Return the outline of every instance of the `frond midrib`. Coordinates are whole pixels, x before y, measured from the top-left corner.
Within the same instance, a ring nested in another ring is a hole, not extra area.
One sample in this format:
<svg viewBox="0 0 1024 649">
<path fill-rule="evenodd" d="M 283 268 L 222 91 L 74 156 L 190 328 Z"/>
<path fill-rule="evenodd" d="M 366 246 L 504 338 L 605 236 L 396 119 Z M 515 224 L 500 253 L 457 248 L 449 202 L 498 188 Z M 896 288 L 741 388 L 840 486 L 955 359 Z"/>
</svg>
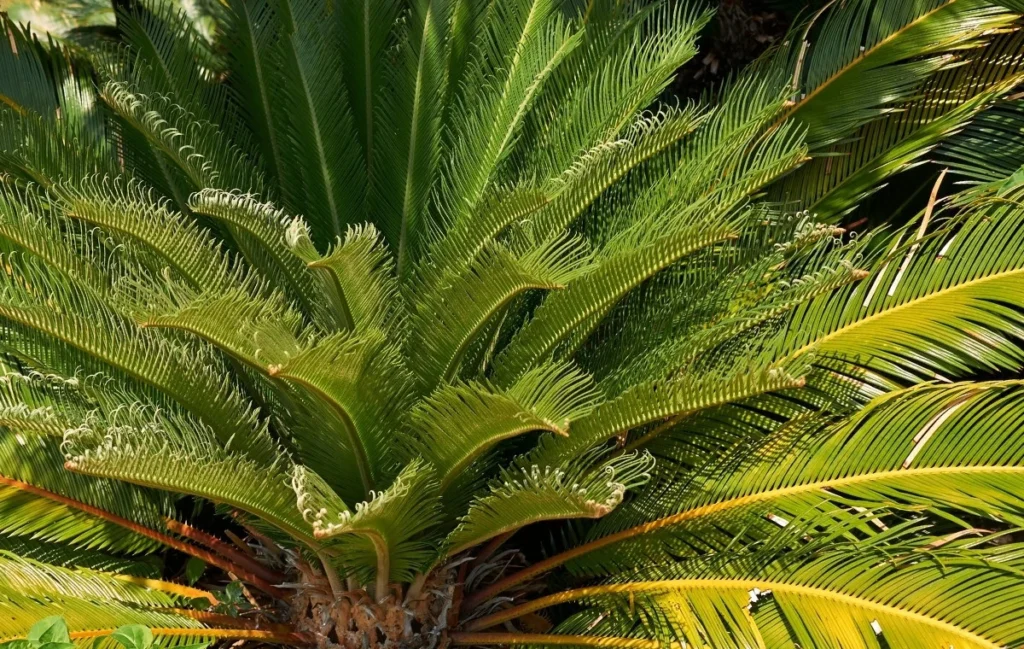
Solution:
<svg viewBox="0 0 1024 649">
<path fill-rule="evenodd" d="M 960 1 L 961 0 L 947 0 L 943 4 L 925 13 L 901 27 L 869 49 L 850 61 L 804 97 L 799 100 L 777 120 L 776 125 L 783 123 L 797 113 L 806 105 L 849 71 L 874 55 L 881 49 L 910 29 L 925 21 L 933 15 Z"/>
<path fill-rule="evenodd" d="M 529 408 L 523 408 L 523 414 L 528 413 L 533 418 L 517 426 L 512 427 L 504 431 L 499 435 L 488 438 L 471 449 L 454 464 L 449 469 L 440 482 L 442 493 L 456 479 L 460 476 L 462 471 L 485 452 L 498 443 L 533 431 L 543 431 L 562 436 L 567 435 L 566 431 L 557 427 L 553 424 L 532 413 Z"/>
<path fill-rule="evenodd" d="M 787 355 L 788 358 L 796 358 L 814 349 L 822 346 L 828 341 L 881 318 L 890 316 L 904 309 L 918 306 L 933 299 L 944 297 L 957 291 L 988 282 L 1004 279 L 1020 274 L 1024 276 L 1024 267 L 972 279 L 960 284 L 955 284 L 928 294 L 877 312 L 842 327 L 812 342 L 805 344 Z"/>
<path fill-rule="evenodd" d="M 947 466 L 884 470 L 800 484 L 727 499 L 691 508 L 675 514 L 616 532 L 562 552 L 511 575 L 474 595 L 470 601 L 477 603 L 503 591 L 508 587 L 549 571 L 596 550 L 677 524 L 737 508 L 775 499 L 814 491 L 903 477 L 931 475 L 1012 473 L 1024 475 L 1024 466 L 975 465 L 971 466 Z"/>
<path fill-rule="evenodd" d="M 271 377 L 292 381 L 301 385 L 313 393 L 336 413 L 342 422 L 354 455 L 364 489 L 368 493 L 374 488 L 369 460 L 354 421 L 345 406 L 337 401 L 311 381 L 278 368 L 271 368 L 269 372 Z"/>
<path fill-rule="evenodd" d="M 989 649 L 1004 649 L 1000 645 L 981 635 L 940 619 L 932 617 L 914 610 L 876 601 L 867 596 L 854 595 L 826 588 L 812 586 L 776 579 L 710 577 L 603 585 L 567 591 L 546 597 L 513 609 L 509 609 L 508 613 L 482 619 L 467 626 L 470 631 L 486 628 L 480 625 L 490 623 L 494 618 L 521 615 L 557 604 L 575 601 L 583 598 L 622 593 L 629 594 L 686 589 L 695 590 L 712 590 L 733 589 L 747 591 L 756 588 L 782 594 L 788 593 L 796 596 L 830 600 L 842 605 L 871 610 L 902 618 L 912 622 L 932 626 Z"/>
</svg>

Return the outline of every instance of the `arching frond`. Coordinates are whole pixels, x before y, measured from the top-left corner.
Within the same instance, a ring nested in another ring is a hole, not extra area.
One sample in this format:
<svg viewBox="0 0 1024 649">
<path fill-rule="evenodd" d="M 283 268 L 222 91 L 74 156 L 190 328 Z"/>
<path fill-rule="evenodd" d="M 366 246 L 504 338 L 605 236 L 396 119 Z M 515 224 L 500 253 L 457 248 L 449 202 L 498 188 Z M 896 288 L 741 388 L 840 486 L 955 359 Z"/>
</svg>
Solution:
<svg viewBox="0 0 1024 649">
<path fill-rule="evenodd" d="M 147 95 L 133 91 L 130 86 L 122 82 L 108 82 L 104 87 L 101 95 L 105 103 L 128 125 L 147 141 L 158 156 L 165 156 L 180 171 L 191 186 L 196 188 L 213 187 L 221 188 L 246 187 L 259 194 L 264 190 L 260 172 L 247 157 L 244 148 L 227 138 L 217 125 L 208 121 L 202 121 L 183 107 L 164 97 Z"/>
<path fill-rule="evenodd" d="M 864 366 L 905 381 L 954 379 L 967 373 L 970 368 L 1019 368 L 1020 317 L 1007 297 L 1017 290 L 1022 273 L 1016 247 L 1005 243 L 1016 235 L 1020 213 L 1005 206 L 995 206 L 972 213 L 961 222 L 920 240 L 904 240 L 903 247 L 863 281 L 803 305 L 787 320 L 786 332 L 778 340 L 778 355 L 800 356 L 814 349 L 818 354 L 836 356 L 859 366 Z"/>
<path fill-rule="evenodd" d="M 376 597 L 384 598 L 390 580 L 409 580 L 434 554 L 427 531 L 439 521 L 439 494 L 434 472 L 425 461 L 416 460 L 405 466 L 389 487 L 369 500 L 358 504 L 351 510 L 335 497 L 324 498 L 322 488 L 316 491 L 309 490 L 310 480 L 305 472 L 297 473 L 293 484 L 313 527 L 316 538 L 327 544 L 328 550 L 340 563 L 361 576 L 367 574 L 366 567 L 373 566 L 376 577 Z"/>
<path fill-rule="evenodd" d="M 563 439 L 547 437 L 537 450 L 535 458 L 539 461 L 552 461 L 556 458 L 567 459 L 645 424 L 678 418 L 694 412 L 742 400 L 759 394 L 803 387 L 806 379 L 781 367 L 767 367 L 756 371 L 743 370 L 731 376 L 701 375 L 683 375 L 636 385 L 614 398 L 606 400 L 585 417 L 578 421 L 571 435 Z"/>
<path fill-rule="evenodd" d="M 961 550 L 957 553 L 914 546 L 893 548 L 896 557 L 886 560 L 882 549 L 853 547 L 844 551 L 802 556 L 799 560 L 766 565 L 756 559 L 711 566 L 684 564 L 666 571 L 674 577 L 653 581 L 629 581 L 559 593 L 508 613 L 526 612 L 561 602 L 581 600 L 612 615 L 611 627 L 634 624 L 636 636 L 693 643 L 707 637 L 721 647 L 774 646 L 778 643 L 800 642 L 812 646 L 833 644 L 847 637 L 861 646 L 884 647 L 890 642 L 909 647 L 924 647 L 940 642 L 987 649 L 1014 642 L 1020 632 L 1012 604 L 1018 588 L 1016 549 L 981 551 Z M 964 605 L 980 596 L 988 602 L 983 611 Z M 996 567 L 987 578 L 978 579 L 989 566 Z"/>
<path fill-rule="evenodd" d="M 76 184 L 67 183 L 54 186 L 51 193 L 61 215 L 101 229 L 121 241 L 130 242 L 154 258 L 153 265 L 160 270 L 167 268 L 179 279 L 197 288 L 224 289 L 238 284 L 241 278 L 230 259 L 212 236 L 172 208 L 167 201 L 140 183 L 126 180 L 94 177 Z"/>
<path fill-rule="evenodd" d="M 159 489 L 198 496 L 248 512 L 300 540 L 312 542 L 311 531 L 294 505 L 294 497 L 287 483 L 291 470 L 289 461 L 283 457 L 276 458 L 272 464 L 258 463 L 241 454 L 221 447 L 212 431 L 183 418 L 172 418 L 142 411 L 119 413 L 111 421 L 81 426 L 66 433 L 63 446 L 67 458 L 66 467 L 78 473 L 114 479 Z"/>
<path fill-rule="evenodd" d="M 151 538 L 147 538 L 115 521 L 106 520 L 81 509 L 69 508 L 59 497 L 66 497 L 154 529 L 162 527 L 163 509 L 159 500 L 149 493 L 133 489 L 113 481 L 101 481 L 71 474 L 62 468 L 62 456 L 58 440 L 6 432 L 0 435 L 0 497 L 1 530 L 5 536 L 54 543 L 66 543 L 72 547 L 135 554 L 151 551 L 158 546 Z"/>
<path fill-rule="evenodd" d="M 336 417 L 337 428 L 325 430 L 321 434 L 330 435 L 339 455 L 354 456 L 365 490 L 369 491 L 379 478 L 393 469 L 396 448 L 389 444 L 388 438 L 402 409 L 411 397 L 412 378 L 400 362 L 397 349 L 378 333 L 371 333 L 364 337 L 350 334 L 336 334 L 325 338 L 287 360 L 284 364 L 268 368 L 272 377 L 298 387 L 329 407 Z"/>
<path fill-rule="evenodd" d="M 783 200 L 796 201 L 823 219 L 837 220 L 880 186 L 889 177 L 918 165 L 938 143 L 953 136 L 972 118 L 990 106 L 998 98 L 1012 91 L 1020 83 L 1024 60 L 1019 51 L 1024 35 L 1018 32 L 994 37 L 986 46 L 964 53 L 965 60 L 936 74 L 921 86 L 918 95 L 899 105 L 886 115 L 858 129 L 850 140 L 828 147 L 820 156 L 779 184 L 777 194 Z"/>
<path fill-rule="evenodd" d="M 928 77 L 952 61 L 953 54 L 983 43 L 984 36 L 1013 22 L 1014 14 L 998 6 L 979 0 L 928 0 L 907 2 L 896 0 L 891 2 L 876 3 L 861 1 L 839 10 L 829 11 L 809 40 L 794 43 L 791 55 L 795 68 L 792 73 L 794 97 L 784 116 L 807 125 L 809 148 L 816 150 L 850 135 L 859 127 L 891 111 L 897 102 L 910 98 Z"/>
<path fill-rule="evenodd" d="M 951 173 L 962 176 L 968 181 L 980 183 L 995 183 L 1008 180 L 1024 165 L 1024 153 L 1016 136 L 1024 126 L 1024 117 L 1021 99 L 1004 101 L 981 113 L 968 124 L 963 130 L 944 142 L 937 151 L 938 161 L 950 169 Z"/>
<path fill-rule="evenodd" d="M 418 405 L 411 416 L 413 424 L 418 431 L 420 452 L 432 463 L 441 481 L 442 489 L 450 486 L 471 463 L 500 441 L 533 431 L 546 431 L 565 436 L 569 435 L 573 421 L 585 417 L 592 409 L 597 396 L 589 377 L 567 364 L 553 364 L 528 372 L 506 391 L 499 391 L 480 384 L 453 385 L 442 388 Z"/>
<path fill-rule="evenodd" d="M 238 390 L 217 370 L 219 363 L 198 347 L 185 354 L 178 342 L 145 334 L 125 318 L 87 293 L 31 266 L 21 269 L 30 280 L 24 285 L 17 276 L 4 275 L 0 299 L 0 316 L 4 324 L 4 347 L 6 352 L 27 361 L 40 370 L 70 377 L 80 372 L 98 372 L 124 380 L 134 387 L 194 414 L 214 429 L 224 445 L 233 440 L 254 458 L 267 458 L 273 455 L 270 439 L 255 426 L 254 415 Z"/>
<path fill-rule="evenodd" d="M 537 522 L 550 520 L 599 518 L 607 514 L 621 503 L 626 491 L 640 486 L 647 480 L 652 458 L 647 454 L 622 454 L 594 467 L 591 455 L 571 460 L 560 467 L 534 465 L 505 470 L 493 481 L 485 494 L 474 501 L 458 526 L 448 537 L 448 555 L 455 554 L 503 534 Z"/>
<path fill-rule="evenodd" d="M 428 387 L 457 378 L 467 351 L 485 329 L 516 298 L 529 291 L 558 291 L 566 288 L 575 279 L 586 275 L 590 259 L 582 240 L 562 237 L 518 255 L 502 246 L 492 246 L 461 274 L 446 279 L 443 288 L 429 293 L 417 303 L 417 312 L 411 323 L 410 355 L 413 368 Z"/>
<path fill-rule="evenodd" d="M 667 487 L 655 497 L 661 503 L 674 503 L 675 513 L 631 527 L 605 530 L 607 536 L 594 538 L 588 551 L 573 553 L 570 569 L 601 572 L 660 560 L 665 551 L 677 556 L 721 550 L 735 543 L 750 543 L 769 538 L 778 528 L 798 519 L 811 519 L 824 529 L 829 518 L 844 526 L 865 511 L 893 508 L 936 508 L 955 516 L 978 516 L 994 520 L 1018 521 L 1023 512 L 1013 496 L 1024 473 L 1019 459 L 1020 445 L 1008 432 L 1007 423 L 1017 417 L 1021 408 L 1020 385 L 997 383 L 923 387 L 878 398 L 866 411 L 837 426 L 801 425 L 752 449 L 741 447 L 691 480 Z M 856 523 L 868 535 L 886 529 L 885 514 Z M 652 508 L 650 502 L 635 512 L 641 519 Z"/>
<path fill-rule="evenodd" d="M 245 246 L 247 257 L 277 285 L 284 287 L 288 295 L 298 303 L 314 322 L 328 330 L 337 326 L 339 315 L 331 311 L 322 285 L 304 263 L 303 258 L 314 253 L 306 223 L 299 217 L 290 216 L 268 204 L 260 202 L 252 196 L 220 191 L 204 190 L 190 197 L 189 206 L 193 211 L 222 221 L 232 227 L 249 235 L 251 244 Z"/>
<path fill-rule="evenodd" d="M 344 326 L 357 331 L 377 330 L 385 332 L 393 332 L 399 328 L 402 317 L 401 300 L 394 272 L 394 263 L 377 229 L 371 225 L 351 228 L 346 232 L 344 240 L 332 249 L 325 257 L 307 260 L 307 266 L 328 275 L 329 294 L 337 305 L 335 310 Z"/>
<path fill-rule="evenodd" d="M 131 578 L 150 579 L 159 577 L 162 562 L 152 557 L 126 558 L 98 550 L 79 549 L 66 545 L 33 540 L 25 537 L 6 537 L 0 537 L 0 550 L 14 556 L 64 568 L 84 568 L 98 572 L 113 573 Z"/>
</svg>

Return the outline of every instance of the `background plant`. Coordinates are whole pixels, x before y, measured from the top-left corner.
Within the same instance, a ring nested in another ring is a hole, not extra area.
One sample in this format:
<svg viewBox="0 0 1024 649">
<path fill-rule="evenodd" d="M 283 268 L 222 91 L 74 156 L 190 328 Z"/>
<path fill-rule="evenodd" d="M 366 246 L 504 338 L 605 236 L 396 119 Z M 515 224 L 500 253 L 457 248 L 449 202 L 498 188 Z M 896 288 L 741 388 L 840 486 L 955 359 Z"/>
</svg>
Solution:
<svg viewBox="0 0 1024 649">
<path fill-rule="evenodd" d="M 221 7 L 208 35 L 173 6 L 138 4 L 119 8 L 115 33 L 41 44 L 9 20 L 0 54 L 0 249 L 0 347 L 0 638 L 23 638 L 37 619 L 60 612 L 76 642 L 139 623 L 162 645 L 231 639 L 320 646 L 563 645 L 651 648 L 676 642 L 704 646 L 1000 647 L 1024 643 L 1020 601 L 1022 283 L 1020 153 L 1021 7 L 971 0 L 866 0 L 830 5 L 807 19 L 764 58 L 698 102 L 682 104 L 663 95 L 710 15 L 695 5 L 634 2 L 412 0 L 367 3 L 255 0 Z"/>
</svg>

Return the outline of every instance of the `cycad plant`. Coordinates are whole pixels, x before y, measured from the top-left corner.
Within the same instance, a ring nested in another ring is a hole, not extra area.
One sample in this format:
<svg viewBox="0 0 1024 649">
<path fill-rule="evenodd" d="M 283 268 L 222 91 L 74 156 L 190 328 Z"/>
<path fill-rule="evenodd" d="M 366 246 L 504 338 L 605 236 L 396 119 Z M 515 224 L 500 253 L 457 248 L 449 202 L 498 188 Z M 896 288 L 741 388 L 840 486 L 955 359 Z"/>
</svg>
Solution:
<svg viewBox="0 0 1024 649">
<path fill-rule="evenodd" d="M 174 8 L 142 2 L 118 8 L 117 30 L 41 44 L 8 20 L 0 49 L 0 347 L 0 640 L 24 637 L 39 618 L 64 615 L 75 643 L 106 637 L 121 624 L 145 624 L 162 646 L 237 640 L 355 649 L 465 645 L 561 645 L 643 649 L 663 647 L 871 647 L 983 649 L 1024 645 L 1024 547 L 1016 530 L 1024 521 L 1024 195 L 1019 14 L 987 0 L 844 0 L 807 15 L 783 44 L 698 103 L 680 104 L 664 93 L 677 68 L 691 58 L 709 14 L 694 3 L 597 0 L 231 0 L 215 10 L 216 30 L 208 41 Z"/>
</svg>

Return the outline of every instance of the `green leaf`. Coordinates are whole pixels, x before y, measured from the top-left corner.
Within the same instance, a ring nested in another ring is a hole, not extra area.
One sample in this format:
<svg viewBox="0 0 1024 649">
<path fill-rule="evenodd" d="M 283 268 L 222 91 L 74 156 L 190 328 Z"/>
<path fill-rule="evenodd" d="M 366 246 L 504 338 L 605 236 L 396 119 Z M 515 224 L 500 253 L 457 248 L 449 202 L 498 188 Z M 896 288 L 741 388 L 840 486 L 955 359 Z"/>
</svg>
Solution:
<svg viewBox="0 0 1024 649">
<path fill-rule="evenodd" d="M 653 459 L 650 455 L 634 453 L 620 455 L 603 463 L 596 463 L 595 453 L 587 453 L 555 466 L 539 466 L 535 464 L 502 470 L 498 477 L 492 480 L 486 492 L 474 500 L 459 525 L 447 538 L 447 555 L 451 556 L 506 533 L 537 522 L 568 519 L 594 519 L 603 517 L 620 505 L 627 491 L 643 485 L 648 479 Z"/>
<path fill-rule="evenodd" d="M 61 616 L 52 616 L 44 619 L 33 625 L 28 634 L 27 639 L 32 642 L 41 643 L 70 643 L 70 637 L 66 622 Z"/>
<path fill-rule="evenodd" d="M 190 557 L 185 566 L 185 577 L 189 584 L 194 585 L 203 575 L 206 571 L 208 565 L 202 560 L 195 557 Z"/>
<path fill-rule="evenodd" d="M 149 649 L 153 644 L 154 637 L 152 631 L 148 628 L 144 626 L 135 624 L 118 627 L 110 636 L 126 649 Z"/>
</svg>

